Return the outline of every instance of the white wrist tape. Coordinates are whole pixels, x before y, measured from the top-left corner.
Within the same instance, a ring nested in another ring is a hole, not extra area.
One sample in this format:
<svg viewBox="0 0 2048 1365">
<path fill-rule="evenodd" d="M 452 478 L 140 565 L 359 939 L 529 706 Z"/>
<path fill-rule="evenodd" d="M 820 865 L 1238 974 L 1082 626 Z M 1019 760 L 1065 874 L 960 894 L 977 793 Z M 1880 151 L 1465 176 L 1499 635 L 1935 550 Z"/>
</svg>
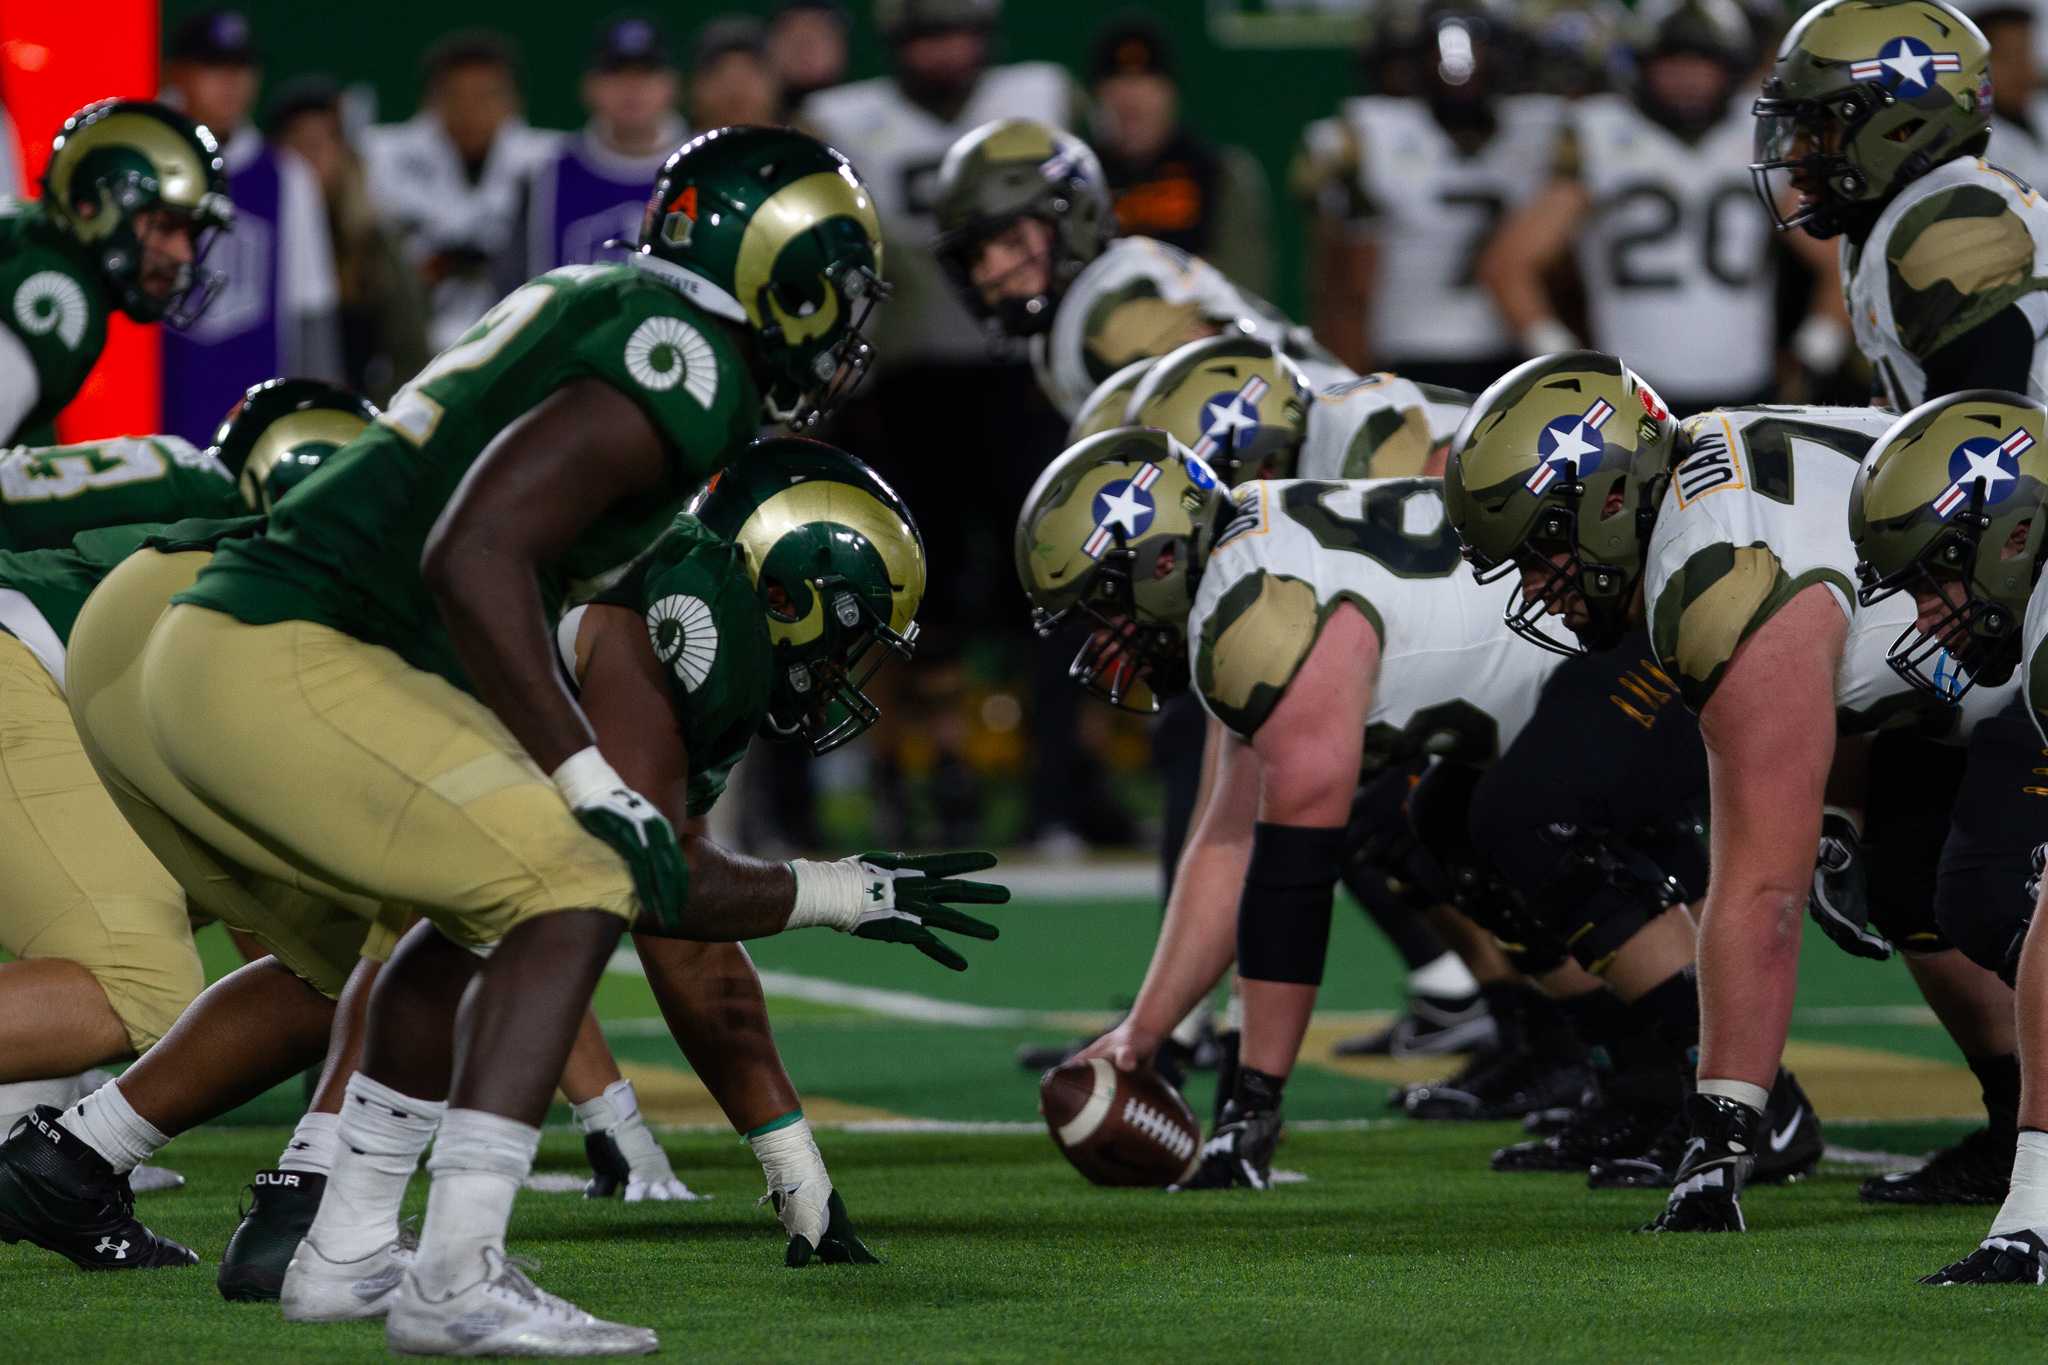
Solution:
<svg viewBox="0 0 2048 1365">
<path fill-rule="evenodd" d="M 793 1122 L 766 1134 L 746 1139 L 761 1165 L 770 1190 L 793 1188 L 813 1179 L 821 1180 L 828 1192 L 830 1184 L 822 1157 L 806 1119 L 800 1118 Z"/>
<path fill-rule="evenodd" d="M 1525 347 L 1532 355 L 1544 355 L 1584 349 L 1583 343 L 1571 329 L 1555 317 L 1542 319 L 1530 325 L 1523 333 L 1522 339 Z"/>
<path fill-rule="evenodd" d="M 572 808 L 591 804 L 611 791 L 625 787 L 625 783 L 602 755 L 597 746 L 590 745 L 565 759 L 551 774 L 551 780 Z"/>
<path fill-rule="evenodd" d="M 830 862 L 800 859 L 788 861 L 796 883 L 793 908 L 784 928 L 793 929 L 823 925 L 849 933 L 858 922 L 863 911 L 867 878 L 857 858 L 848 858 Z"/>
</svg>

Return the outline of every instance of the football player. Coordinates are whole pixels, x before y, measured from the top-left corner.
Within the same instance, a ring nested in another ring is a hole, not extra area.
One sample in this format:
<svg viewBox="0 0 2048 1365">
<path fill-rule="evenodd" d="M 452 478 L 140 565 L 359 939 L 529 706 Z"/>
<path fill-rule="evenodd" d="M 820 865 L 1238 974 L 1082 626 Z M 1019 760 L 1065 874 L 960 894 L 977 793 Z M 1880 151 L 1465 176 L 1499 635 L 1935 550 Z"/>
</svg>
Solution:
<svg viewBox="0 0 2048 1365">
<path fill-rule="evenodd" d="M 1537 194 L 1565 109 L 1553 96 L 1507 94 L 1511 87 L 1513 7 L 1498 0 L 1431 0 L 1412 15 L 1401 15 L 1394 47 L 1409 54 L 1421 88 L 1413 96 L 1369 95 L 1346 100 L 1337 116 L 1309 125 L 1293 179 L 1296 192 L 1312 204 L 1311 251 L 1316 287 L 1315 335 L 1355 371 L 1389 369 L 1410 379 L 1477 392 L 1517 360 L 1520 343 L 1475 275 L 1480 256 L 1506 217 Z"/>
<path fill-rule="evenodd" d="M 2048 350 L 2039 341 L 2048 328 L 2048 211 L 2032 188 L 1985 159 L 1992 96 L 1987 43 L 1971 21 L 1938 0 L 1830 0 L 1810 10 L 1787 35 L 1757 103 L 1756 150 L 1752 171 L 1759 195 L 1781 229 L 1799 227 L 1816 240 L 1838 239 L 1856 344 L 1876 369 L 1882 398 L 1897 412 L 1912 408 L 1930 397 L 1985 386 L 2039 396 L 2048 372 Z"/>
<path fill-rule="evenodd" d="M 1007 118 L 984 124 L 953 143 L 939 172 L 936 250 L 962 303 L 1000 335 L 1029 339 L 1040 388 L 1059 413 L 1072 421 L 1095 387 L 1137 360 L 1162 355 L 1182 344 L 1238 325 L 1271 342 L 1289 339 L 1292 328 L 1271 305 L 1234 285 L 1205 261 L 1148 238 L 1119 236 L 1104 175 L 1095 154 L 1081 140 L 1041 121 Z"/>
<path fill-rule="evenodd" d="M 691 486 L 740 454 L 765 411 L 805 420 L 830 405 L 866 366 L 860 322 L 882 287 L 875 209 L 851 165 L 819 142 L 787 130 L 733 129 L 710 132 L 677 149 L 658 179 L 630 262 L 553 271 L 510 295 L 402 391 L 378 421 L 278 505 L 262 533 L 225 543 L 156 626 L 144 653 L 152 681 L 139 730 L 94 740 L 111 767 L 227 862 L 288 883 L 304 879 L 419 908 L 431 924 L 396 950 L 372 997 L 363 1064 L 350 1086 L 321 1217 L 295 1267 L 341 1296 L 376 1263 L 395 1280 L 386 1228 L 411 1168 L 437 1128 L 434 1190 L 417 1260 L 392 1293 L 391 1340 L 422 1354 L 521 1340 L 526 1350 L 648 1350 L 653 1333 L 598 1321 L 533 1287 L 502 1250 L 512 1197 L 532 1161 L 541 1117 L 604 961 L 629 923 L 677 934 L 691 923 L 690 868 L 668 817 L 615 770 L 559 676 L 549 633 L 571 586 L 625 561 L 669 523 Z M 860 708 L 848 680 L 822 664 L 799 720 Z M 866 887 L 832 875 L 804 881 L 804 901 L 840 909 Z M 495 1325 L 482 1343 L 453 1333 L 473 1311 Z M 847 629 L 884 629 L 855 598 Z"/>
<path fill-rule="evenodd" d="M 1043 635 L 1074 627 L 1088 634 L 1071 670 L 1076 682 L 1109 702 L 1138 710 L 1192 686 L 1210 715 L 1200 796 L 1147 980 L 1126 1020 L 1083 1052 L 1127 1070 L 1145 1062 L 1236 959 L 1245 1017 L 1240 1068 L 1191 1185 L 1265 1187 L 1281 1122 L 1281 1099 L 1322 977 L 1332 896 L 1365 755 L 1393 762 L 1427 751 L 1484 763 L 1523 726 L 1555 658 L 1524 649 L 1499 629 L 1443 518 L 1439 483 L 1425 479 L 1252 482 L 1226 493 L 1204 461 L 1162 430 L 1126 427 L 1085 440 L 1049 466 L 1018 517 L 1015 557 Z"/>
<path fill-rule="evenodd" d="M 1740 1191 L 1763 1148 L 1798 1136 L 1766 1127 L 1763 1116 L 1777 1080 L 1796 979 L 1799 915 L 1812 879 L 1837 728 L 1862 728 L 1918 696 L 1883 660 L 1905 617 L 1896 603 L 1860 608 L 1854 599 L 1855 559 L 1844 516 L 1856 463 L 1892 419 L 1871 409 L 1765 408 L 1709 412 L 1679 423 L 1646 384 L 1612 356 L 1571 352 L 1525 363 L 1479 399 L 1454 445 L 1444 487 L 1453 525 L 1488 582 L 1517 575 L 1505 612 L 1517 632 L 1542 635 L 1551 616 L 1588 645 L 1606 643 L 1645 623 L 1658 665 L 1699 717 L 1709 769 L 1712 851 L 1699 940 L 1701 1043 L 1695 1092 L 1685 1100 L 1690 1136 L 1668 1205 L 1653 1230 L 1741 1230 Z M 1938 941 L 1908 963 L 1969 1057 L 1990 1059 L 2010 1050 L 2010 1003 L 1995 977 Z"/>
<path fill-rule="evenodd" d="M 1530 355 L 1575 349 L 1581 344 L 1559 317 L 1544 278 L 1571 252 L 1585 288 L 1592 344 L 1608 353 L 1654 355 L 1663 372 L 1647 376 L 1665 397 L 1686 412 L 1765 399 L 1775 387 L 1775 265 L 1770 228 L 1751 211 L 1747 159 L 1755 121 L 1732 98 L 1755 64 L 1752 30 L 1736 0 L 1657 0 L 1636 13 L 1638 71 L 1629 94 L 1592 95 L 1569 108 L 1546 186 L 1509 219 L 1478 265 L 1478 275 Z"/>
<path fill-rule="evenodd" d="M 2005 852 L 2035 845 L 2043 826 L 2038 770 L 2044 751 L 2037 727 L 2044 700 L 2041 650 L 2048 598 L 2036 589 L 2047 530 L 2048 472 L 2037 440 L 2048 424 L 2040 399 L 1980 390 L 1934 400 L 1901 418 L 1866 460 L 1851 495 L 1850 520 L 1864 601 L 1910 597 L 1915 617 L 1897 637 L 1888 657 L 1906 676 L 1973 710 L 1980 692 L 2011 693 L 2007 682 L 2026 661 L 2021 691 L 1972 734 L 1964 800 L 1955 805 L 1950 843 L 1941 854 L 1943 877 L 1968 883 L 1942 905 L 1942 923 L 1972 955 L 2017 985 L 2020 1055 L 2031 1072 L 2021 1089 L 2009 1192 L 1980 1248 L 1923 1283 L 2042 1283 L 2048 1275 L 2048 1202 L 2042 1198 L 2044 1162 L 2048 1162 L 2048 1077 L 2042 1076 L 2042 958 L 2026 919 L 2042 922 Z"/>
<path fill-rule="evenodd" d="M 222 159 L 212 134 L 173 109 L 149 101 L 107 100 L 87 106 L 67 120 L 53 142 L 38 201 L 0 203 L 0 349 L 0 441 L 11 443 L 45 428 L 77 393 L 105 345 L 108 316 L 116 310 L 137 321 L 184 325 L 197 318 L 221 283 L 203 264 L 215 234 L 233 221 Z"/>
</svg>

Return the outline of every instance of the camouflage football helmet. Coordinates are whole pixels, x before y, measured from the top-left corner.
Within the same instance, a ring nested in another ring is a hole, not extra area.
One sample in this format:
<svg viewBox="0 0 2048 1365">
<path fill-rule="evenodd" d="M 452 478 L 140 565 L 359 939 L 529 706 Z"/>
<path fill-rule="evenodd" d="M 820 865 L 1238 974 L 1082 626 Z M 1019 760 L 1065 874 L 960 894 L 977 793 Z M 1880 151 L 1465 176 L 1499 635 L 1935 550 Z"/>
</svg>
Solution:
<svg viewBox="0 0 2048 1365">
<path fill-rule="evenodd" d="M 1070 667 L 1069 676 L 1087 691 L 1123 709 L 1156 712 L 1158 699 L 1185 691 L 1189 681 L 1186 627 L 1199 577 L 1230 506 L 1227 492 L 1205 462 L 1167 432 L 1126 426 L 1093 436 L 1068 449 L 1044 471 L 1025 500 L 1016 528 L 1015 555 L 1019 579 L 1032 605 L 1034 628 L 1045 639 L 1072 625 L 1089 631 Z"/>
<path fill-rule="evenodd" d="M 1230 333 L 1185 344 L 1159 360 L 1145 375 L 1127 404 L 1127 422 L 1170 432 L 1207 463 L 1226 487 L 1254 478 L 1292 478 L 1304 437 L 1313 396 L 1310 382 L 1298 365 L 1272 345 L 1240 333 Z"/>
<path fill-rule="evenodd" d="M 2048 544 L 2048 410 L 2040 403 L 2011 393 L 1983 390 L 1943 396 L 1906 414 L 1872 447 L 1852 487 L 1848 518 L 1858 557 L 1859 600 L 1867 607 L 1902 592 L 1941 598 L 1950 609 L 1930 625 L 1910 623 L 1888 650 L 1887 661 L 1908 683 L 1954 702 L 1977 683 L 2002 684 L 2020 660 L 2023 617 Z"/>
<path fill-rule="evenodd" d="M 1092 435 L 1128 424 L 1125 416 L 1132 395 L 1147 373 L 1160 359 L 1155 356 L 1146 356 L 1133 361 L 1117 370 L 1095 387 L 1081 405 L 1069 427 L 1065 444 L 1071 446 Z"/>
<path fill-rule="evenodd" d="M 1059 299 L 1083 269 L 1100 255 L 1115 235 L 1116 218 L 1105 175 L 1096 154 L 1077 137 L 1036 120 L 1009 118 L 986 123 L 958 139 L 947 152 L 939 170 L 936 212 L 939 230 L 933 247 L 960 297 L 971 312 L 1012 336 L 1030 336 L 1050 328 Z M 1025 216 L 1039 218 L 1052 228 L 1047 290 L 1034 296 L 989 304 L 972 279 L 973 265 L 983 243 Z"/>
<path fill-rule="evenodd" d="M 277 502 L 337 450 L 355 440 L 380 414 L 376 404 L 342 387 L 324 381 L 300 378 L 276 378 L 251 386 L 220 423 L 208 452 L 234 476 L 243 499 L 252 512 L 268 514 Z"/>
<path fill-rule="evenodd" d="M 1720 124 L 1728 114 L 1727 100 L 1757 64 L 1756 32 L 1747 14 L 1735 0 L 1640 0 L 1634 15 L 1637 69 L 1635 101 L 1645 114 L 1684 138 L 1694 139 Z M 1718 96 L 1695 107 L 1683 107 L 1662 99 L 1644 69 L 1661 58 L 1699 55 L 1720 65 L 1727 81 Z"/>
<path fill-rule="evenodd" d="M 204 270 L 204 260 L 217 234 L 231 226 L 233 215 L 221 153 L 211 132 L 171 107 L 149 101 L 105 100 L 89 105 L 69 118 L 57 134 L 41 182 L 53 224 L 89 252 L 114 304 L 130 318 L 143 322 L 166 320 L 182 328 L 197 319 L 225 281 L 218 273 Z M 177 287 L 159 297 L 143 286 L 144 246 L 135 220 L 149 211 L 166 211 L 190 223 L 194 236 L 194 260 L 184 268 Z"/>
<path fill-rule="evenodd" d="M 1900 188 L 1957 156 L 1980 154 L 1986 147 L 1992 103 L 1988 44 L 1976 25 L 1956 10 L 1936 0 L 1827 0 L 1807 13 L 1786 35 L 1754 110 L 1757 120 L 1752 173 L 1758 195 L 1781 229 L 1799 226 L 1816 238 L 1829 238 L 1868 224 Z"/>
<path fill-rule="evenodd" d="M 1518 8 L 1518 20 L 1522 33 L 1523 77 L 1517 87 L 1532 92 L 1574 99 L 1606 90 L 1616 85 L 1625 55 L 1623 40 L 1630 13 L 1616 0 L 1525 0 Z"/>
<path fill-rule="evenodd" d="M 1482 583 L 1525 574 L 1511 589 L 1503 617 L 1511 630 L 1541 647 L 1566 654 L 1610 647 L 1627 632 L 1658 507 L 1679 442 L 1679 426 L 1654 390 L 1613 356 L 1592 352 L 1567 352 L 1530 360 L 1501 378 L 1479 398 L 1453 440 L 1445 480 L 1446 513 Z M 1544 618 L 1576 597 L 1584 602 L 1587 624 L 1572 626 L 1576 645 L 1545 630 Z"/>
<path fill-rule="evenodd" d="M 686 509 L 737 549 L 767 615 L 773 670 L 763 735 L 805 743 L 813 754 L 827 753 L 865 732 L 880 716 L 863 689 L 890 657 L 911 658 L 919 630 L 914 619 L 927 585 L 924 545 L 909 509 L 888 484 L 863 462 L 831 446 L 800 437 L 760 439 L 697 492 Z"/>
<path fill-rule="evenodd" d="M 889 292 L 882 276 L 882 239 L 873 197 L 847 158 L 805 134 L 785 129 L 727 127 L 698 135 L 670 154 L 655 182 L 630 260 L 667 279 L 695 304 L 746 329 L 754 339 L 770 418 L 802 429 L 814 424 L 860 382 L 873 358 L 862 329 L 869 311 Z"/>
</svg>

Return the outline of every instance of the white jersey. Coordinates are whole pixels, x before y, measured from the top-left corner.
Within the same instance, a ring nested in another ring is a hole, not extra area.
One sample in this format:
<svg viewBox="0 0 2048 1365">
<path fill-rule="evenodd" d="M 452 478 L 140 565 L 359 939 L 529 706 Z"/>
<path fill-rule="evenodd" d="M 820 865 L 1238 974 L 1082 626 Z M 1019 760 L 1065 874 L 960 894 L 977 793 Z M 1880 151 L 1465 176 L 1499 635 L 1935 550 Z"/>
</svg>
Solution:
<svg viewBox="0 0 2048 1365">
<path fill-rule="evenodd" d="M 1967 157 L 1948 162 L 1906 187 L 1885 209 L 1862 245 L 1842 241 L 1842 274 L 1857 345 L 1876 370 L 1892 407 L 1902 413 L 1928 400 L 1925 360 L 1971 329 L 2017 303 L 2036 337 L 2029 369 L 2029 397 L 2048 400 L 2048 282 L 2048 207 L 2031 187 L 1987 161 Z"/>
<path fill-rule="evenodd" d="M 1476 155 L 1465 156 L 1422 101 L 1370 95 L 1345 102 L 1344 127 L 1355 143 L 1357 188 L 1368 218 L 1365 229 L 1377 242 L 1377 276 L 1371 296 L 1369 335 L 1376 352 L 1393 362 L 1476 360 L 1517 351 L 1518 343 L 1475 274 L 1478 258 L 1504 219 L 1545 185 L 1565 106 L 1548 96 L 1518 96 L 1500 101 L 1497 133 Z"/>
<path fill-rule="evenodd" d="M 515 119 L 500 127 L 479 176 L 472 182 L 438 118 L 425 111 L 405 123 L 369 127 L 363 137 L 366 184 L 380 214 L 394 226 L 408 259 L 416 266 L 437 255 L 475 261 L 474 267 L 444 279 L 433 288 L 428 341 L 433 351 L 446 349 L 499 299 L 491 263 L 517 245 L 511 240 L 522 188 L 530 174 L 553 154 L 562 134 L 534 129 Z"/>
<path fill-rule="evenodd" d="M 1577 180 L 1590 194 L 1592 208 L 1577 238 L 1577 259 L 1587 298 L 1590 341 L 1597 350 L 1630 358 L 1673 407 L 1690 410 L 1715 401 L 1762 396 L 1772 384 L 1775 358 L 1775 283 L 1770 224 L 1758 209 L 1749 169 L 1755 125 L 1747 100 L 1695 143 L 1682 140 L 1620 96 L 1600 95 L 1574 104 L 1566 127 Z"/>
<path fill-rule="evenodd" d="M 1071 423 L 1098 385 L 1121 369 L 1148 356 L 1161 356 L 1194 338 L 1189 329 L 1203 322 L 1218 326 L 1242 322 L 1250 333 L 1275 345 L 1290 340 L 1291 325 L 1270 303 L 1238 287 L 1208 262 L 1172 246 L 1145 237 L 1121 237 L 1081 271 L 1061 297 L 1048 330 L 1032 339 L 1031 357 L 1042 392 Z"/>
<path fill-rule="evenodd" d="M 2023 625 L 2022 657 L 2017 675 L 2018 684 L 2023 686 L 2036 727 L 2043 735 L 2044 744 L 2048 744 L 2048 574 L 2036 583 L 2030 598 Z"/>
<path fill-rule="evenodd" d="M 1886 662 L 1887 651 L 1916 613 L 1910 597 L 1900 593 L 1866 609 L 1856 603 L 1856 552 L 1848 528 L 1849 491 L 1862 460 L 1895 417 L 1871 408 L 1758 407 L 1707 412 L 1684 422 L 1686 449 L 1675 469 L 1649 545 L 1645 584 L 1653 648 L 1694 709 L 1704 707 L 1738 646 L 1804 588 L 1825 585 L 1849 624 L 1835 686 L 1837 721 L 1846 732 L 1872 729 L 1910 717 L 1932 726 L 1947 726 L 1989 715 L 2012 696 L 2011 688 L 1980 688 L 1963 714 L 1908 684 Z"/>
<path fill-rule="evenodd" d="M 948 149 L 965 134 L 991 120 L 1007 117 L 1031 118 L 1058 128 L 1070 128 L 1076 103 L 1074 83 L 1062 67 L 1046 63 L 1021 63 L 991 68 L 982 75 L 956 118 L 948 122 L 910 100 L 892 78 L 882 77 L 826 89 L 809 96 L 798 113 L 799 123 L 849 158 L 874 195 L 885 243 L 884 273 L 896 289 L 889 302 L 875 313 L 875 337 L 882 364 L 911 360 L 986 364 L 989 344 L 981 325 L 959 300 L 932 250 L 938 170 Z"/>
<path fill-rule="evenodd" d="M 1991 136 L 1984 158 L 1993 164 L 2010 170 L 2036 189 L 2048 184 L 2048 97 L 2036 96 L 2028 102 L 2025 123 L 2014 122 L 1994 112 L 1990 124 Z"/>
<path fill-rule="evenodd" d="M 1401 477 L 1425 474 L 1431 456 L 1451 439 L 1471 406 L 1471 396 L 1434 385 L 1419 385 L 1391 374 L 1376 373 L 1317 389 L 1307 413 L 1304 437 L 1296 469 L 1298 478 L 1324 480 Z"/>
<path fill-rule="evenodd" d="M 1348 602 L 1367 615 L 1380 639 L 1381 663 L 1366 724 L 1368 753 L 1385 760 L 1422 752 L 1478 762 L 1489 762 L 1510 744 L 1532 715 L 1540 687 L 1562 658 L 1523 642 L 1502 626 L 1503 584 L 1481 585 L 1463 559 L 1447 519 L 1438 479 L 1337 481 L 1261 481 L 1243 484 L 1232 493 L 1238 510 L 1218 540 L 1200 581 L 1188 626 L 1192 678 L 1206 708 L 1234 733 L 1249 739 L 1271 715 L 1338 603 Z"/>
</svg>

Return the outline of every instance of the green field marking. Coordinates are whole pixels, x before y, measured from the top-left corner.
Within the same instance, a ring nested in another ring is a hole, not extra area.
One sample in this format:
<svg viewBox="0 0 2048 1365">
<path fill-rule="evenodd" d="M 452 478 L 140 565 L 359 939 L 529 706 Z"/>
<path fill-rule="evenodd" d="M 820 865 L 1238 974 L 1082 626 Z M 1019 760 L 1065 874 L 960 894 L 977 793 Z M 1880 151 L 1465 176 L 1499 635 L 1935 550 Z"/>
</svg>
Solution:
<svg viewBox="0 0 2048 1365">
<path fill-rule="evenodd" d="M 1508 1125 L 1412 1125 L 1374 1131 L 1295 1134 L 1279 1162 L 1311 1179 L 1264 1194 L 1176 1195 L 1086 1187 L 1041 1136 L 821 1135 L 823 1151 L 863 1233 L 887 1263 L 866 1269 L 782 1270 L 780 1230 L 756 1203 L 761 1177 L 745 1147 L 727 1137 L 673 1136 L 666 1141 L 680 1172 L 711 1200 L 687 1205 L 595 1205 L 569 1195 L 522 1195 L 510 1249 L 539 1260 L 538 1282 L 594 1311 L 662 1329 L 666 1355 L 705 1361 L 814 1360 L 839 1356 L 943 1360 L 1468 1360 L 1514 1358 L 1574 1361 L 1831 1361 L 2035 1358 L 2048 1323 L 2048 1296 L 2022 1289 L 1922 1290 L 1911 1280 L 1967 1251 L 1983 1234 L 1991 1211 L 1872 1208 L 1855 1202 L 1856 1173 L 1827 1173 L 1794 1187 L 1749 1192 L 1747 1236 L 1647 1238 L 1629 1231 L 1659 1206 L 1654 1193 L 1589 1193 L 1571 1176 L 1499 1176 L 1483 1167 Z M 157 1228 L 194 1246 L 209 1264 L 187 1271 L 88 1276 L 27 1248 L 0 1247 L 0 1303 L 34 1315 L 36 1354 L 53 1359 L 131 1359 L 146 1336 L 149 1361 L 362 1360 L 382 1350 L 377 1326 L 289 1327 L 270 1306 L 223 1304 L 212 1288 L 212 1267 L 235 1220 L 234 1186 L 283 1139 L 282 1129 L 204 1131 L 181 1145 L 187 1189 L 138 1203 Z M 574 1136 L 546 1139 L 542 1169 L 573 1174 L 582 1158 Z"/>
</svg>

